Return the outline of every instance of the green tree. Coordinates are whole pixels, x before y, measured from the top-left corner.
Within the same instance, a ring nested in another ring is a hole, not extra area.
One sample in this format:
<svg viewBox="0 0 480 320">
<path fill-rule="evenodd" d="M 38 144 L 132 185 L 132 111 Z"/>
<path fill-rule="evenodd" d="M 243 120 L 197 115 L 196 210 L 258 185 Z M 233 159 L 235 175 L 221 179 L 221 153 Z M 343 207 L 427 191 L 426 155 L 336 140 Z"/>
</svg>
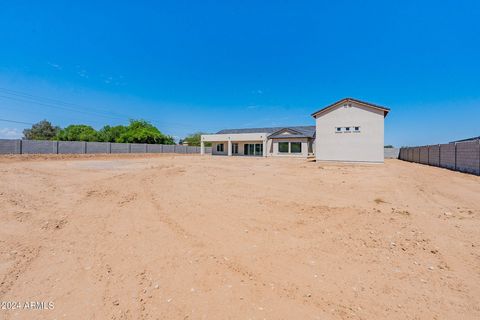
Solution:
<svg viewBox="0 0 480 320">
<path fill-rule="evenodd" d="M 57 135 L 57 139 L 61 141 L 86 141 L 90 142 L 101 141 L 98 133 L 93 127 L 86 125 L 69 125 L 69 126 L 59 131 Z"/>
<path fill-rule="evenodd" d="M 190 146 L 200 146 L 201 144 L 201 135 L 206 134 L 202 132 L 198 132 L 188 135 L 185 139 L 184 137 L 183 142 L 188 144 Z M 210 147 L 211 145 L 211 143 L 206 141 L 205 146 Z"/>
<path fill-rule="evenodd" d="M 23 139 L 32 140 L 51 140 L 55 138 L 57 134 L 60 130 L 60 127 L 54 126 L 48 120 L 43 120 L 33 125 L 30 129 L 23 130 L 23 135 L 24 135 Z"/>
<path fill-rule="evenodd" d="M 112 126 L 107 125 L 100 129 L 98 133 L 99 135 L 99 139 L 104 142 L 118 142 L 120 138 L 120 136 L 126 132 L 128 128 L 122 125 Z"/>
<path fill-rule="evenodd" d="M 154 126 L 148 122 L 144 120 L 131 120 L 125 131 L 116 140 L 116 142 L 131 143 L 139 143 L 162 144 L 175 144 L 173 137 L 166 135 L 162 133 Z"/>
</svg>

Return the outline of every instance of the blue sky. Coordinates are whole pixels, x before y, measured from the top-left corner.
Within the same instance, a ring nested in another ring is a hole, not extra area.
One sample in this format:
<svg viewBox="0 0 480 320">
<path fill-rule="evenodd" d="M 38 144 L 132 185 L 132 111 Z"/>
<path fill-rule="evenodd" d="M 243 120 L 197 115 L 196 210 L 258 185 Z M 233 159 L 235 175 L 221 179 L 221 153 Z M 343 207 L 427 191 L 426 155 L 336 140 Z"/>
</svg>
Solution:
<svg viewBox="0 0 480 320">
<path fill-rule="evenodd" d="M 31 123 L 45 118 L 61 126 L 82 122 L 99 128 L 105 124 L 127 123 L 129 118 L 143 118 L 157 125 L 161 131 L 179 138 L 196 131 L 213 132 L 225 128 L 315 124 L 310 113 L 341 98 L 349 96 L 390 107 L 392 111 L 386 119 L 385 143 L 399 146 L 445 142 L 480 134 L 480 2 L 475 1 L 134 1 L 5 1 L 0 4 L 0 119 Z M 0 138 L 17 138 L 27 125 L 0 121 Z"/>
</svg>

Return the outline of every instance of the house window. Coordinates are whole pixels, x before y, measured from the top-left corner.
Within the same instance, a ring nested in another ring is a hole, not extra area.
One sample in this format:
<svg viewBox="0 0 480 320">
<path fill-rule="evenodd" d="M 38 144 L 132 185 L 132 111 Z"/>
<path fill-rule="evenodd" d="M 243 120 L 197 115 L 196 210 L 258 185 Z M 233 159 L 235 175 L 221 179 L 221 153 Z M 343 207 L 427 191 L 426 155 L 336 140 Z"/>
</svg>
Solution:
<svg viewBox="0 0 480 320">
<path fill-rule="evenodd" d="M 289 143 L 287 142 L 279 142 L 278 145 L 278 149 L 280 153 L 288 153 L 289 151 Z"/>
<path fill-rule="evenodd" d="M 291 142 L 290 145 L 291 153 L 301 153 L 302 151 L 302 146 L 301 142 Z"/>
<path fill-rule="evenodd" d="M 224 152 L 224 144 L 217 144 L 217 152 Z"/>
<path fill-rule="evenodd" d="M 238 143 L 233 143 L 232 146 L 232 154 L 237 154 L 239 153 L 238 148 Z"/>
<path fill-rule="evenodd" d="M 336 132 L 339 133 L 341 132 L 341 127 L 336 127 Z"/>
<path fill-rule="evenodd" d="M 360 127 L 359 126 L 355 126 L 354 128 L 355 132 L 359 132 L 360 131 Z"/>
<path fill-rule="evenodd" d="M 345 131 L 347 132 L 350 132 L 350 127 L 345 127 Z"/>
</svg>

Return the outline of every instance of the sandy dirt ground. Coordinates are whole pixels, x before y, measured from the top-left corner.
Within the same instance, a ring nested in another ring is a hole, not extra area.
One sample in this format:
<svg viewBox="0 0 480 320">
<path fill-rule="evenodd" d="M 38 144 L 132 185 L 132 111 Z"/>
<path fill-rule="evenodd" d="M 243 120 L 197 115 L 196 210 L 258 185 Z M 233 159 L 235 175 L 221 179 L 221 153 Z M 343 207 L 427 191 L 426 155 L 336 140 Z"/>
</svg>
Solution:
<svg viewBox="0 0 480 320">
<path fill-rule="evenodd" d="M 126 156 L 0 158 L 0 300 L 6 302 L 53 302 L 53 309 L 35 310 L 23 308 L 0 312 L 4 319 L 480 319 L 480 177 L 396 160 L 387 160 L 384 165 L 333 165 L 293 159 L 205 157 L 195 156 Z"/>
</svg>

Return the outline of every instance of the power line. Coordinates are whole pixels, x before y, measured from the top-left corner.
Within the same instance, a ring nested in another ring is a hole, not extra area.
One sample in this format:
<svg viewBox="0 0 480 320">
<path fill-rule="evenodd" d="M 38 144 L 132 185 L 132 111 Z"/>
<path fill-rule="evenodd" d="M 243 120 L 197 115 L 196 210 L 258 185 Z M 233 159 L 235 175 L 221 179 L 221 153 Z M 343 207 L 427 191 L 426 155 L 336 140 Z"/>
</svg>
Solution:
<svg viewBox="0 0 480 320">
<path fill-rule="evenodd" d="M 34 125 L 33 123 L 24 122 L 20 121 L 11 120 L 7 119 L 0 119 L 0 121 L 4 122 L 15 123 L 19 124 Z"/>
<path fill-rule="evenodd" d="M 124 120 L 135 119 L 136 117 L 129 115 L 117 113 L 117 116 L 110 111 L 106 114 L 105 112 L 91 111 L 84 107 L 77 104 L 66 102 L 60 100 L 42 97 L 23 92 L 0 87 L 0 93 L 5 94 L 0 96 L 0 98 L 12 100 L 18 102 L 29 103 L 66 111 L 71 111 L 83 114 L 87 114 L 118 120 Z M 153 121 L 155 121 L 164 125 L 171 125 L 191 129 L 196 127 L 192 125 L 187 125 L 183 123 L 169 122 L 153 118 L 149 118 Z M 83 109 L 81 111 L 77 108 Z"/>
<path fill-rule="evenodd" d="M 56 99 L 48 98 L 27 93 L 19 91 L 8 89 L 0 87 L 0 91 L 3 91 L 3 93 L 30 99 L 36 101 L 34 100 L 39 100 L 50 104 L 67 106 L 74 107 L 69 109 L 80 108 L 84 111 L 89 111 L 87 107 L 83 106 L 77 104 Z M 118 115 L 126 117 L 130 117 L 129 116 L 124 114 L 116 113 Z M 112 113 L 110 110 L 100 109 L 101 110 L 108 113 Z M 98 107 L 97 110 L 93 110 L 90 112 L 98 113 Z"/>
<path fill-rule="evenodd" d="M 32 100 L 28 100 L 23 98 L 13 97 L 8 96 L 0 95 L 0 98 L 8 99 L 13 101 L 31 103 L 51 108 L 80 113 L 83 114 L 88 114 L 103 117 L 114 119 L 119 119 L 124 120 L 124 118 L 117 117 L 113 116 L 110 116 L 99 113 L 80 110 L 55 105 Z"/>
</svg>

